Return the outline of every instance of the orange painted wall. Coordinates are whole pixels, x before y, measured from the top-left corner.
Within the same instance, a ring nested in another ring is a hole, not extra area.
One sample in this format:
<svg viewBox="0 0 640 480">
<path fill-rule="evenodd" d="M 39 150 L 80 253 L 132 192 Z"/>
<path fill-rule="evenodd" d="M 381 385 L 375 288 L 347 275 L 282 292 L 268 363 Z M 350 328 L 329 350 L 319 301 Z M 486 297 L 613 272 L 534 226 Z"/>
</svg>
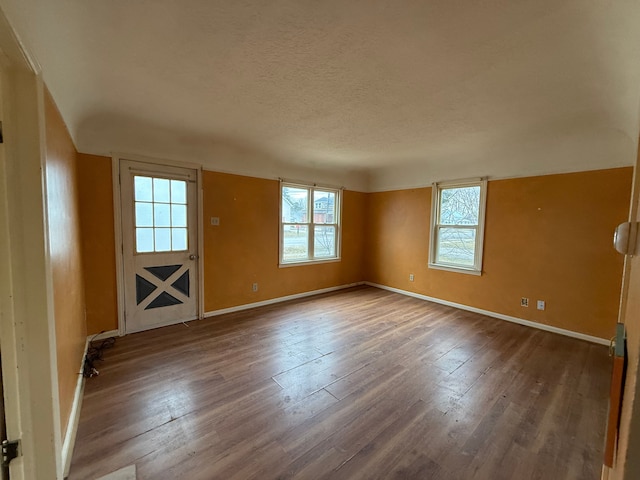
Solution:
<svg viewBox="0 0 640 480">
<path fill-rule="evenodd" d="M 62 435 L 64 436 L 69 419 L 86 339 L 86 328 L 81 255 L 77 189 L 76 151 L 65 125 L 49 93 L 45 88 L 46 164 L 47 212 L 49 227 L 49 240 L 51 257 L 56 335 L 57 361 Z"/>
<path fill-rule="evenodd" d="M 353 283 L 363 280 L 364 253 L 362 233 L 365 226 L 366 194 L 349 191 L 344 191 L 343 206 L 342 260 L 338 262 L 285 268 L 278 268 L 279 216 L 279 181 L 205 171 L 204 176 L 204 216 L 205 312 L 323 288 Z M 213 216 L 220 217 L 220 226 L 211 226 L 209 219 Z M 251 286 L 256 281 L 259 285 L 258 292 L 253 292 Z"/>
<path fill-rule="evenodd" d="M 345 191 L 343 206 L 343 241 L 341 262 L 286 268 L 278 268 L 278 181 L 205 171 L 203 175 L 205 312 L 365 280 L 487 310 L 604 338 L 610 337 L 617 313 L 623 260 L 611 247 L 613 228 L 627 217 L 631 180 L 631 167 L 607 170 L 494 181 L 489 181 L 483 273 L 481 277 L 427 269 L 431 189 L 425 188 L 368 194 Z M 115 257 L 110 159 L 79 154 L 79 174 L 84 186 L 80 188 L 83 250 L 85 265 L 88 334 L 117 328 L 115 285 Z M 537 298 L 548 302 L 545 312 L 534 309 Z M 530 298 L 531 306 L 525 309 L 518 305 L 521 296 Z M 220 226 L 210 226 L 211 216 L 220 217 Z M 259 292 L 251 292 L 253 282 L 259 283 Z M 409 282 L 408 273 L 415 273 L 415 282 Z"/>
<path fill-rule="evenodd" d="M 118 329 L 117 306 L 115 242 L 112 173 L 111 158 L 85 154 L 78 154 L 78 191 L 80 202 L 79 208 L 82 232 L 81 242 L 84 270 L 87 331 L 91 334 Z"/>
<path fill-rule="evenodd" d="M 345 190 L 343 202 L 342 262 L 284 268 L 278 268 L 278 244 L 279 186 L 277 181 L 204 171 L 203 175 L 204 219 L 204 268 L 205 312 L 335 286 L 363 281 L 364 250 L 362 233 L 365 227 L 366 194 Z M 79 154 L 80 206 L 87 314 L 87 326 L 88 334 L 117 329 L 117 307 L 111 159 L 104 157 Z M 210 226 L 210 216 L 220 217 L 220 227 Z M 254 282 L 259 282 L 259 292 L 253 292 L 251 287 Z"/>
<path fill-rule="evenodd" d="M 423 188 L 370 194 L 368 199 L 367 256 L 366 279 L 372 282 L 519 318 L 533 321 L 602 338 L 612 336 L 617 317 L 624 258 L 611 247 L 614 227 L 627 218 L 631 191 L 632 167 L 596 171 L 492 181 L 488 185 L 483 272 L 482 277 L 427 268 L 431 206 L 431 188 Z M 546 311 L 538 311 L 534 305 L 537 299 L 546 300 Z M 529 297 L 529 308 L 520 307 L 520 297 Z M 415 274 L 415 282 L 409 282 L 409 273 Z"/>
</svg>

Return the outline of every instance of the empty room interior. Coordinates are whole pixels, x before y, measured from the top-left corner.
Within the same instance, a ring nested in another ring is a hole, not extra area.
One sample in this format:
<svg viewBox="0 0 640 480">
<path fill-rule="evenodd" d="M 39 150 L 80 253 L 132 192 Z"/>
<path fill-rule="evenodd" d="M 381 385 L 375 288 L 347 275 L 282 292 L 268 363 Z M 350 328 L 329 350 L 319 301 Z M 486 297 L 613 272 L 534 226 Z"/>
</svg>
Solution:
<svg viewBox="0 0 640 480">
<path fill-rule="evenodd" d="M 518 2 L 372 1 L 65 1 L 0 0 L 0 336 L 4 455 L 0 479 L 501 479 L 634 480 L 640 478 L 640 385 L 637 380 L 640 351 L 640 275 L 638 226 L 640 103 L 640 3 L 567 0 Z"/>
</svg>

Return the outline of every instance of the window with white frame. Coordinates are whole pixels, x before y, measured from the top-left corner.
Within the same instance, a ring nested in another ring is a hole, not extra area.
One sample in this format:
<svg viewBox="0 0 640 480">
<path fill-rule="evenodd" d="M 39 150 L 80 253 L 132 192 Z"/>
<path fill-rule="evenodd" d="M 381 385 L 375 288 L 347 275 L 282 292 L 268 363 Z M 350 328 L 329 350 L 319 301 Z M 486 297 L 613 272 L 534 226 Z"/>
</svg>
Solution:
<svg viewBox="0 0 640 480">
<path fill-rule="evenodd" d="M 187 206 L 187 184 L 186 180 L 181 180 L 135 175 L 134 180 L 136 253 L 182 251 L 186 251 L 188 247 Z"/>
<path fill-rule="evenodd" d="M 476 179 L 463 181 L 437 183 L 433 185 L 432 198 L 431 235 L 429 258 L 429 267 L 475 274 L 480 275 L 482 270 L 482 260 L 487 179 Z"/>
<path fill-rule="evenodd" d="M 337 260 L 340 258 L 340 214 L 341 190 L 332 188 L 281 182 L 280 261 L 282 265 Z"/>
</svg>

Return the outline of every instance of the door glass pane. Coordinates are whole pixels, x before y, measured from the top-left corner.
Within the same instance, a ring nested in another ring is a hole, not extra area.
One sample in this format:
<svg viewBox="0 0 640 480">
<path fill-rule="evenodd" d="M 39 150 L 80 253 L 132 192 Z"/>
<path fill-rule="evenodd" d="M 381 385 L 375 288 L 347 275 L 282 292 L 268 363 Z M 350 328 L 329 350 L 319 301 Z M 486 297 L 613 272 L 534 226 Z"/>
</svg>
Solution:
<svg viewBox="0 0 640 480">
<path fill-rule="evenodd" d="M 170 182 L 168 179 L 154 178 L 153 181 L 153 201 L 155 202 L 170 203 Z"/>
<path fill-rule="evenodd" d="M 474 266 L 475 246 L 476 230 L 473 228 L 443 228 L 438 228 L 437 257 L 437 262 L 466 266 Z"/>
<path fill-rule="evenodd" d="M 152 195 L 152 178 L 139 176 L 134 176 L 134 196 L 136 201 L 145 201 L 150 202 L 153 200 Z"/>
<path fill-rule="evenodd" d="M 154 227 L 171 227 L 170 208 L 170 204 L 162 204 L 154 203 Z"/>
<path fill-rule="evenodd" d="M 306 260 L 309 256 L 308 247 L 309 233 L 307 225 L 283 225 L 283 261 L 288 262 L 286 261 Z"/>
<path fill-rule="evenodd" d="M 149 203 L 135 202 L 135 223 L 136 227 L 153 227 L 153 204 Z"/>
<path fill-rule="evenodd" d="M 298 188 L 285 186 L 282 190 L 282 221 L 290 223 L 305 223 L 309 222 L 308 207 L 308 200 L 309 190 L 302 188 Z"/>
<path fill-rule="evenodd" d="M 329 192 L 314 190 L 314 203 L 313 207 L 314 215 L 314 223 L 335 223 L 335 200 L 336 196 L 335 192 Z"/>
<path fill-rule="evenodd" d="M 187 228 L 172 228 L 172 250 L 174 251 L 183 250 L 187 250 Z"/>
<path fill-rule="evenodd" d="M 136 250 L 141 253 L 146 252 L 154 252 L 154 245 L 153 228 L 136 228 Z"/>
<path fill-rule="evenodd" d="M 447 225 L 478 225 L 480 194 L 480 186 L 472 186 L 474 187 L 450 188 L 444 189 L 440 192 L 441 196 L 440 217 L 440 224 Z"/>
<path fill-rule="evenodd" d="M 136 235 L 136 249 L 137 253 L 176 251 L 185 251 L 188 247 L 187 216 L 188 212 L 187 197 L 188 182 L 181 180 L 173 180 L 161 178 L 134 176 L 135 219 Z"/>
<path fill-rule="evenodd" d="M 171 180 L 171 203 L 185 204 L 187 203 L 186 198 L 187 198 L 186 193 L 186 186 L 187 182 L 179 180 Z"/>
<path fill-rule="evenodd" d="M 155 252 L 167 251 L 171 250 L 171 228 L 154 228 L 155 240 Z"/>
<path fill-rule="evenodd" d="M 336 256 L 336 246 L 335 242 L 336 234 L 335 227 L 331 226 L 316 226 L 314 230 L 314 258 L 330 258 Z"/>
<path fill-rule="evenodd" d="M 175 205 L 171 204 L 171 225 L 174 227 L 187 227 L 187 209 L 186 205 Z"/>
</svg>

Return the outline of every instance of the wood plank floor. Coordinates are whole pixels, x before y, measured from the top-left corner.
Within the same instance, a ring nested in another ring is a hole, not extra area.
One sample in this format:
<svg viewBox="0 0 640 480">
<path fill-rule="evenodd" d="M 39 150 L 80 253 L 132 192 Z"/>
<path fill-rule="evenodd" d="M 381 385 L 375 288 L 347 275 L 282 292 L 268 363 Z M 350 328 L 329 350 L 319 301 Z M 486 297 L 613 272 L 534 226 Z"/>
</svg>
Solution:
<svg viewBox="0 0 640 480">
<path fill-rule="evenodd" d="M 369 287 L 363 287 L 189 323 L 122 337 L 105 355 L 98 377 L 87 380 L 70 478 L 87 480 L 135 463 L 139 479 L 414 479 L 600 479 L 610 363 L 604 347 Z"/>
</svg>

